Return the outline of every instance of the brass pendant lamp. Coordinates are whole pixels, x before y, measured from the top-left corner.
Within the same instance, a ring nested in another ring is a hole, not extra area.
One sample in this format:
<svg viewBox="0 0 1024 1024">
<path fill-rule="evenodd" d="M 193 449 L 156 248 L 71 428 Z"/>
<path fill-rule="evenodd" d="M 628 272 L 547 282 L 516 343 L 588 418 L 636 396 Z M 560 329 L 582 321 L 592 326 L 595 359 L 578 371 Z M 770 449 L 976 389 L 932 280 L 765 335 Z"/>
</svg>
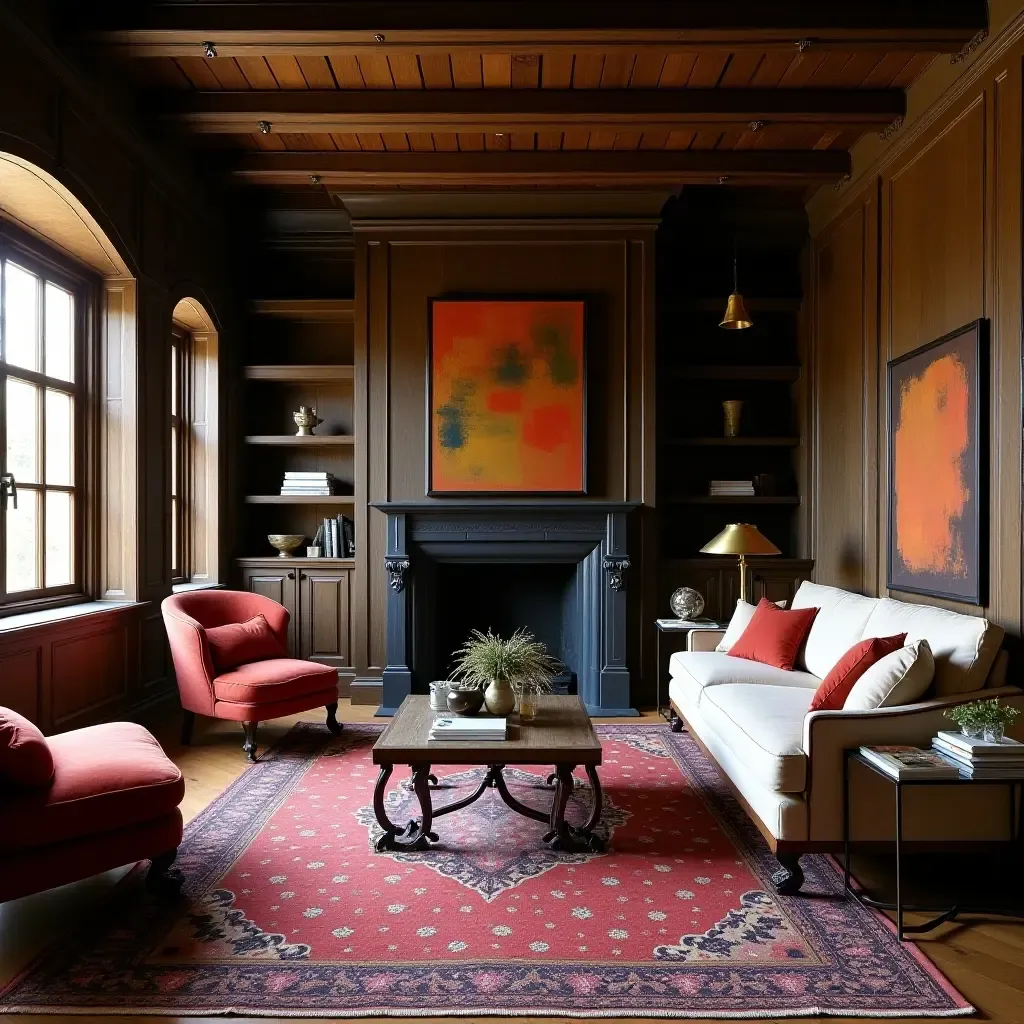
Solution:
<svg viewBox="0 0 1024 1024">
<path fill-rule="evenodd" d="M 731 330 L 739 330 L 752 327 L 753 323 L 746 310 L 743 297 L 738 288 L 738 261 L 734 246 L 734 288 L 728 299 L 724 316 L 719 326 L 724 329 Z"/>
</svg>

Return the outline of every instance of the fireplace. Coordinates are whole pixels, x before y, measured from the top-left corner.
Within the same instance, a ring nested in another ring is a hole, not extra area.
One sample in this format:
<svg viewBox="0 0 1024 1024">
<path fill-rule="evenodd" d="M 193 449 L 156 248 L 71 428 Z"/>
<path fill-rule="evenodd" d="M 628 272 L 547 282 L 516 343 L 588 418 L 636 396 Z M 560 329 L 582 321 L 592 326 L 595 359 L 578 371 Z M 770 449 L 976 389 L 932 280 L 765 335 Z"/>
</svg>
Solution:
<svg viewBox="0 0 1024 1024">
<path fill-rule="evenodd" d="M 392 715 L 407 694 L 426 693 L 430 680 L 446 676 L 454 652 L 473 628 L 491 628 L 505 636 L 521 625 L 535 633 L 567 669 L 559 683 L 578 693 L 592 716 L 633 715 L 627 659 L 627 588 L 629 581 L 626 520 L 633 504 L 586 501 L 537 500 L 528 501 L 404 502 L 375 503 L 372 507 L 387 515 L 387 550 L 383 570 L 388 574 L 387 655 L 380 715 Z"/>
</svg>

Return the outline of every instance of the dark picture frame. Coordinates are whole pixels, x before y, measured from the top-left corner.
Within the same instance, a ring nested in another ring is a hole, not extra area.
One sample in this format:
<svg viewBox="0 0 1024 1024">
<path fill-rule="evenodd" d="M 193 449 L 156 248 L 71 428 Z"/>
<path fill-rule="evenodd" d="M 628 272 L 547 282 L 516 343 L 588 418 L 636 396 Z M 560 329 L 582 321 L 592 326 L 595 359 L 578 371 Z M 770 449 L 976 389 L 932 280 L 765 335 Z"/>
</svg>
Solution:
<svg viewBox="0 0 1024 1024">
<path fill-rule="evenodd" d="M 588 483 L 588 298 L 579 294 L 503 295 L 472 295 L 460 294 L 432 297 L 428 302 L 427 389 L 426 426 L 426 494 L 431 497 L 533 497 L 586 496 Z M 439 427 L 439 397 L 436 393 L 436 312 L 439 306 L 467 304 L 487 305 L 494 304 L 537 307 L 546 305 L 573 306 L 578 314 L 580 331 L 579 368 L 579 419 L 573 426 L 579 457 L 578 471 L 579 487 L 528 487 L 520 488 L 449 486 L 439 485 L 435 474 L 436 462 L 435 444 Z"/>
<path fill-rule="evenodd" d="M 989 320 L 978 319 L 887 363 L 888 395 L 887 585 L 888 589 L 977 605 L 986 603 L 988 579 L 988 472 Z"/>
</svg>

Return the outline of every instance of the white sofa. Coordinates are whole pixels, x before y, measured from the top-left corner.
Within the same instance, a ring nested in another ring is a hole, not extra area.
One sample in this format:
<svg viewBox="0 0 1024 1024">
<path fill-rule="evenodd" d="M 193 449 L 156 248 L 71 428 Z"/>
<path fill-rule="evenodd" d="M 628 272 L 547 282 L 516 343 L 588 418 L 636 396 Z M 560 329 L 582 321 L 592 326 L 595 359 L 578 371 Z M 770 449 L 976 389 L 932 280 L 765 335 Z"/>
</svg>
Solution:
<svg viewBox="0 0 1024 1024">
<path fill-rule="evenodd" d="M 953 704 L 1000 696 L 1024 710 L 1024 690 L 1005 685 L 1008 656 L 1001 649 L 1004 630 L 984 619 L 926 605 L 871 598 L 805 581 L 795 595 L 792 608 L 820 608 L 792 672 L 715 652 L 723 631 L 691 632 L 688 650 L 671 656 L 669 694 L 674 729 L 686 727 L 725 779 L 784 867 L 775 880 L 780 891 L 796 892 L 803 881 L 797 858 L 804 852 L 841 850 L 843 831 L 842 772 L 845 749 L 878 744 L 927 745 L 940 729 L 955 728 L 943 715 Z M 908 643 L 927 638 L 935 659 L 935 677 L 930 690 L 918 704 L 863 711 L 808 711 L 815 689 L 834 664 L 859 640 L 906 632 Z M 947 787 L 922 787 L 907 791 L 904 801 L 904 833 L 908 841 L 973 841 L 1006 838 L 1010 829 L 1006 786 L 972 786 L 954 790 Z M 851 837 L 858 842 L 891 841 L 894 834 L 894 786 L 854 764 L 851 774 Z"/>
</svg>

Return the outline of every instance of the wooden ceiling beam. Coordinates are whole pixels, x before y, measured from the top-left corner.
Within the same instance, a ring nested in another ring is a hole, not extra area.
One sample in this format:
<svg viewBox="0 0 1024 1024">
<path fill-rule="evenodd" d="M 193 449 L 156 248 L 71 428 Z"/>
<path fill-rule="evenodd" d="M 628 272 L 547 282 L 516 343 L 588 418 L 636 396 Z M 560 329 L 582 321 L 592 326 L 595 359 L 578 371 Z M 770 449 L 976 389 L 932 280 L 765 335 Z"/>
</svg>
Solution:
<svg viewBox="0 0 1024 1024">
<path fill-rule="evenodd" d="M 873 46 L 935 52 L 955 52 L 988 24 L 985 0 L 855 0 L 845 3 L 816 0 L 689 0 L 685 3 L 651 0 L 454 0 L 430 4 L 420 0 L 339 0 L 335 2 L 275 2 L 227 4 L 213 0 L 194 0 L 188 3 L 123 1 L 104 5 L 80 5 L 79 26 L 94 43 L 130 56 L 196 56 L 202 42 L 213 42 L 220 57 L 312 52 L 323 55 L 334 49 L 451 47 L 536 53 L 551 45 L 564 47 L 655 46 L 732 48 L 738 46 L 794 45 L 801 40 L 838 48 Z"/>
<path fill-rule="evenodd" d="M 268 185 L 321 184 L 327 186 L 374 190 L 382 188 L 507 187 L 590 188 L 676 187 L 695 183 L 799 185 L 835 181 L 850 173 L 850 155 L 844 151 L 688 150 L 684 151 L 571 151 L 551 152 L 521 151 L 442 153 L 317 152 L 249 152 L 238 156 L 227 167 L 236 178 Z"/>
<path fill-rule="evenodd" d="M 532 90 L 352 90 L 207 92 L 171 94 L 161 98 L 160 113 L 198 133 L 249 133 L 263 122 L 274 133 L 387 132 L 527 132 L 570 129 L 648 131 L 715 128 L 759 130 L 769 124 L 810 124 L 844 129 L 884 127 L 905 114 L 905 95 L 902 90 L 799 90 L 737 89 L 614 90 Z"/>
</svg>

